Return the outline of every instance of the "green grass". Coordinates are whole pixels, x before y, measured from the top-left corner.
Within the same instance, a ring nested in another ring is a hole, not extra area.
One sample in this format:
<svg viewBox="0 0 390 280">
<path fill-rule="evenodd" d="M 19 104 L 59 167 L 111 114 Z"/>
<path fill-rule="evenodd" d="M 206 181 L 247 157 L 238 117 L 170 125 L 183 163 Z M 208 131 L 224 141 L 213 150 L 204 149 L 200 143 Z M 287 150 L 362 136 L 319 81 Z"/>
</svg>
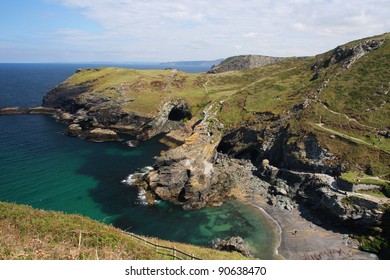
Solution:
<svg viewBox="0 0 390 280">
<path fill-rule="evenodd" d="M 348 115 L 353 116 L 360 122 L 364 124 L 380 128 L 386 127 L 390 127 L 390 119 L 386 117 L 386 113 L 388 117 L 390 96 L 385 94 L 389 89 L 390 50 L 390 42 L 388 39 L 379 49 L 364 56 L 351 66 L 349 70 L 334 78 L 332 80 L 328 87 L 321 92 L 320 98 L 328 104 L 332 110 L 344 113 Z"/>
<path fill-rule="evenodd" d="M 78 215 L 69 215 L 58 212 L 38 210 L 26 206 L 0 202 L 0 259 L 15 260 L 38 259 L 111 259 L 127 259 L 131 260 L 142 259 L 172 259 L 172 257 L 156 252 L 155 248 L 129 236 L 118 229 Z M 173 247 L 203 259 L 246 259 L 241 254 L 218 251 L 198 246 L 161 240 L 154 238 L 146 238 L 151 242 L 164 246 Z"/>
<path fill-rule="evenodd" d="M 356 192 L 369 195 L 374 196 L 380 198 L 386 198 L 386 195 L 382 192 L 379 190 L 360 190 L 356 191 Z"/>
<path fill-rule="evenodd" d="M 363 173 L 359 174 L 358 172 L 354 171 L 350 171 L 345 173 L 344 173 L 339 177 L 342 179 L 348 182 L 358 184 L 356 183 L 365 184 L 369 184 L 381 186 L 386 186 L 390 183 L 388 181 L 364 174 Z"/>
<path fill-rule="evenodd" d="M 365 251 L 374 253 L 378 254 L 384 247 L 389 247 L 389 241 L 385 239 L 382 236 L 378 235 L 374 235 L 376 236 L 371 236 L 370 238 L 366 236 L 363 236 L 358 239 L 360 243 L 360 249 Z"/>
<path fill-rule="evenodd" d="M 85 83 L 90 85 L 90 91 L 79 98 L 85 98 L 90 95 L 111 97 L 108 105 L 120 105 L 125 110 L 153 117 L 157 115 L 160 107 L 166 101 L 178 98 L 184 99 L 191 107 L 191 113 L 199 118 L 205 106 L 211 102 L 225 101 L 216 117 L 224 124 L 226 131 L 251 123 L 256 123 L 258 114 L 268 112 L 288 120 L 283 125 L 288 126 L 291 133 L 299 138 L 308 133 L 315 134 L 320 144 L 336 156 L 338 160 L 350 170 L 365 171 L 369 166 L 375 175 L 390 173 L 390 139 L 382 137 L 378 138 L 377 130 L 387 130 L 390 126 L 390 94 L 385 92 L 390 90 L 389 78 L 390 60 L 390 34 L 384 34 L 369 39 L 379 39 L 383 38 L 387 40 L 380 48 L 367 54 L 358 60 L 346 71 L 339 62 L 326 68 L 318 79 L 312 80 L 315 71 L 309 69 L 318 61 L 324 62 L 329 59 L 334 50 L 303 60 L 292 58 L 258 68 L 214 74 L 191 74 L 169 70 L 140 70 L 113 68 L 101 68 L 97 70 L 84 70 L 70 77 L 65 83 L 76 85 Z M 302 103 L 307 99 L 313 100 L 308 107 L 296 113 L 292 113 L 294 107 Z M 258 123 L 257 129 L 276 126 L 271 122 Z M 330 80 L 318 95 L 317 90 L 326 80 Z M 362 41 L 362 39 L 344 45 L 348 47 Z M 335 135 L 336 139 L 331 139 L 330 135 Z M 322 127 L 316 124 L 323 123 Z"/>
</svg>

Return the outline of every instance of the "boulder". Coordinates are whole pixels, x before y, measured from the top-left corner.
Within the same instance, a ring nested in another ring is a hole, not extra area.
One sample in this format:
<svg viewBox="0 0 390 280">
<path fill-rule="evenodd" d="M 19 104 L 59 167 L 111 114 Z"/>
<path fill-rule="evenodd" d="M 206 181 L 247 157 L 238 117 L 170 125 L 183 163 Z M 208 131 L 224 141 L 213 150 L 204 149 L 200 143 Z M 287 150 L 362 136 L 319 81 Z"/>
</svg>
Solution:
<svg viewBox="0 0 390 280">
<path fill-rule="evenodd" d="M 79 136 L 82 134 L 82 129 L 79 124 L 77 124 L 73 123 L 72 125 L 71 123 L 65 131 L 65 134 L 72 136 L 78 137 Z"/>
<path fill-rule="evenodd" d="M 69 113 L 64 112 L 60 114 L 59 117 L 60 120 L 65 122 L 72 121 L 74 117 L 73 115 Z"/>
<path fill-rule="evenodd" d="M 214 249 L 231 252 L 234 251 L 239 252 L 245 256 L 248 257 L 253 257 L 253 255 L 251 251 L 248 243 L 242 238 L 238 236 L 234 237 L 232 237 L 226 238 L 222 240 L 218 239 L 213 240 L 212 242 L 212 246 Z"/>
<path fill-rule="evenodd" d="M 99 128 L 95 128 L 95 129 L 88 131 L 84 133 L 85 137 L 85 139 L 92 141 L 98 142 L 109 141 L 119 141 L 120 139 L 116 132 L 112 130 Z"/>
</svg>

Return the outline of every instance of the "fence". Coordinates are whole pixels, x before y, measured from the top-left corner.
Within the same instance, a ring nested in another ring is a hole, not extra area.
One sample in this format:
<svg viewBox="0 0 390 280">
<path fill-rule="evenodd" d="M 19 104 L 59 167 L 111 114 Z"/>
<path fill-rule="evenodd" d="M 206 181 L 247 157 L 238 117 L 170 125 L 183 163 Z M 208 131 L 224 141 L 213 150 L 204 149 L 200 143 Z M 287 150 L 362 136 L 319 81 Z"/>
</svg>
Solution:
<svg viewBox="0 0 390 280">
<path fill-rule="evenodd" d="M 174 247 L 163 246 L 156 243 L 154 243 L 146 239 L 132 233 L 128 232 L 123 232 L 132 237 L 130 238 L 134 238 L 140 241 L 144 242 L 144 244 L 154 247 L 155 251 L 160 254 L 172 257 L 175 260 L 201 260 L 203 259 L 194 256 L 193 254 L 191 255 L 187 253 L 177 249 Z"/>
</svg>

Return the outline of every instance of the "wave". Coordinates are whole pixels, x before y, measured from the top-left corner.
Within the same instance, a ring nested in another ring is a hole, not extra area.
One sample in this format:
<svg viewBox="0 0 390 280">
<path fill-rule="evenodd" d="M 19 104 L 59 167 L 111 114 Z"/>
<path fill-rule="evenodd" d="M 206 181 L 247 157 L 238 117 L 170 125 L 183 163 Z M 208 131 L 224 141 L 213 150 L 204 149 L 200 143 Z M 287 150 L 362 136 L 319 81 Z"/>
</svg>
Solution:
<svg viewBox="0 0 390 280">
<path fill-rule="evenodd" d="M 139 141 L 137 140 L 130 140 L 126 141 L 126 142 L 129 147 L 137 147 L 139 145 Z"/>
<path fill-rule="evenodd" d="M 125 179 L 121 181 L 123 183 L 134 187 L 134 183 L 147 173 L 152 170 L 154 170 L 154 168 L 150 166 L 146 166 L 146 167 L 141 168 L 136 172 L 132 174 L 131 174 Z M 139 187 L 138 195 L 136 204 L 147 205 L 149 205 L 148 201 L 146 197 L 146 191 L 141 187 Z M 161 202 L 158 200 L 153 200 L 155 201 L 151 204 L 154 204 Z"/>
<path fill-rule="evenodd" d="M 122 183 L 127 184 L 131 186 L 133 186 L 135 182 L 143 176 L 148 172 L 154 169 L 154 168 L 150 166 L 146 166 L 139 169 L 134 173 L 130 174 L 127 178 L 121 181 Z"/>
</svg>

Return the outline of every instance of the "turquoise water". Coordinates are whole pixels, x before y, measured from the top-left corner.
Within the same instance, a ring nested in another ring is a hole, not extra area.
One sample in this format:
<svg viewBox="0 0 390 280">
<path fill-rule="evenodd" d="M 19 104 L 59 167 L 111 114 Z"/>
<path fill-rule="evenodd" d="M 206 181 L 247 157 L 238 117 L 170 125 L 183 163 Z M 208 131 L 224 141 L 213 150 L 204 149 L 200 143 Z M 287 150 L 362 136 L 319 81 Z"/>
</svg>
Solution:
<svg viewBox="0 0 390 280">
<path fill-rule="evenodd" d="M 137 148 L 130 148 L 125 142 L 117 143 L 94 143 L 62 135 L 64 126 L 51 117 L 38 115 L 12 115 L 0 117 L 0 200 L 30 205 L 36 208 L 61 211 L 68 213 L 77 213 L 140 234 L 189 243 L 207 245 L 212 239 L 240 235 L 249 242 L 258 257 L 269 259 L 273 257 L 274 233 L 262 217 L 257 209 L 235 201 L 231 201 L 218 208 L 208 208 L 197 211 L 184 211 L 163 201 L 155 206 L 144 206 L 138 197 L 138 190 L 120 182 L 142 167 L 153 165 L 155 155 L 165 148 L 156 138 L 140 144 Z M 5 101 L 0 106 L 12 106 L 13 102 L 18 105 L 31 106 L 38 105 L 47 87 L 54 86 L 62 74 L 66 79 L 69 69 L 57 70 L 57 79 L 50 80 L 52 71 L 46 70 L 42 65 L 40 71 L 34 72 L 32 66 L 28 72 L 25 68 L 21 69 L 30 73 L 30 81 L 22 79 L 18 76 L 7 80 L 3 78 L 10 74 L 4 73 L 0 64 L 0 101 Z M 37 72 L 45 83 L 40 84 L 32 78 Z"/>
</svg>

